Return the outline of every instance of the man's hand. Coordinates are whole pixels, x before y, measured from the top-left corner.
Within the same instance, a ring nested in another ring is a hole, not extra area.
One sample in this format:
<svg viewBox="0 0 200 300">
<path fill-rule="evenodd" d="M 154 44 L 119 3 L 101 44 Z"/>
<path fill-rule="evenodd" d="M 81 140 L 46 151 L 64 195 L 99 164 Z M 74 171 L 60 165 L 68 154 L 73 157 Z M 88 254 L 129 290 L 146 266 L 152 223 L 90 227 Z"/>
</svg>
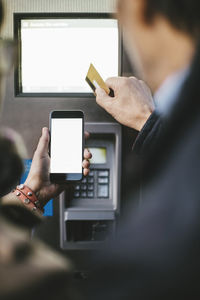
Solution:
<svg viewBox="0 0 200 300">
<path fill-rule="evenodd" d="M 68 187 L 67 185 L 63 186 L 56 184 L 51 183 L 49 174 L 50 164 L 50 158 L 48 153 L 49 147 L 49 133 L 48 128 L 43 128 L 41 137 L 38 144 L 36 151 L 35 151 L 31 167 L 28 177 L 24 184 L 26 185 L 36 193 L 37 197 L 43 207 L 50 199 L 59 195 L 62 191 Z M 89 160 L 92 156 L 89 150 L 85 149 L 84 154 L 83 169 L 84 167 L 84 174 L 86 177 L 89 173 L 89 167 L 90 165 Z M 86 137 L 88 135 L 86 132 Z"/>
<path fill-rule="evenodd" d="M 151 92 L 149 88 L 143 81 L 139 80 L 134 77 L 127 78 L 123 77 L 112 77 L 114 78 L 109 78 L 106 82 L 109 88 L 112 88 L 115 96 L 113 98 L 108 96 L 103 89 L 99 88 L 95 90 L 97 95 L 96 100 L 98 104 L 102 107 L 110 114 L 119 122 L 124 125 L 137 130 L 140 131 L 143 127 L 147 120 L 154 110 L 155 108 Z"/>
</svg>

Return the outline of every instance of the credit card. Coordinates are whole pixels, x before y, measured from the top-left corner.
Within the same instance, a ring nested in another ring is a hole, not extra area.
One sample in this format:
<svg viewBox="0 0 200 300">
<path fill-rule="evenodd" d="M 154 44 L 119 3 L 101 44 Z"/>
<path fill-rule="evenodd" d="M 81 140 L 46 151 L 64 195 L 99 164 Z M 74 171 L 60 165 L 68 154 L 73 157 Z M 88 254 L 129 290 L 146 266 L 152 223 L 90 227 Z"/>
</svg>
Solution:
<svg viewBox="0 0 200 300">
<path fill-rule="evenodd" d="M 104 90 L 109 96 L 114 97 L 114 93 L 113 90 L 108 88 L 108 87 L 98 72 L 93 65 L 94 64 L 90 64 L 90 66 L 86 77 L 86 81 L 89 85 L 93 91 L 96 97 L 96 92 L 95 94 L 96 88 L 100 87 L 100 88 L 104 89 Z"/>
</svg>

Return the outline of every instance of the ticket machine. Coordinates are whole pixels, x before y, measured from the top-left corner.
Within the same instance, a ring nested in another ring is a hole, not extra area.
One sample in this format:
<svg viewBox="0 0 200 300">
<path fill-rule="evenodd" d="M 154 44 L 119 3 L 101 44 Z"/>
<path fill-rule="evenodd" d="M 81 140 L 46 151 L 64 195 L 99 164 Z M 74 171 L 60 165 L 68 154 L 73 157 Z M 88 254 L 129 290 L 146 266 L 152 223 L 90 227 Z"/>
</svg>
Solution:
<svg viewBox="0 0 200 300">
<path fill-rule="evenodd" d="M 116 123 L 87 123 L 85 128 L 90 134 L 90 138 L 86 143 L 86 147 L 88 147 L 93 155 L 91 162 L 91 170 L 90 174 L 77 184 L 71 197 L 67 192 L 62 194 L 60 198 L 60 244 L 63 249 L 91 249 L 98 248 L 98 245 L 112 237 L 115 233 L 117 218 L 120 211 L 120 198 L 121 164 L 121 126 Z"/>
<path fill-rule="evenodd" d="M 113 0 L 109 0 L 105 2 L 89 0 L 84 1 L 62 0 L 58 2 L 54 1 L 41 1 L 36 5 L 35 1 L 15 0 L 15 5 L 6 3 L 8 11 L 2 36 L 8 38 L 14 38 L 18 43 L 18 62 L 15 71 L 11 73 L 8 79 L 2 123 L 6 126 L 13 128 L 20 132 L 27 146 L 27 160 L 31 160 L 41 132 L 41 128 L 49 125 L 49 115 L 52 110 L 82 110 L 85 115 L 86 124 L 85 129 L 89 131 L 91 135 L 86 145 L 93 154 L 90 175 L 81 182 L 76 185 L 73 195 L 63 193 L 60 198 L 53 201 L 53 213 L 42 225 L 35 229 L 34 234 L 58 250 L 76 253 L 80 250 L 82 258 L 83 253 L 82 249 L 96 249 L 110 237 L 114 236 L 118 217 L 120 213 L 121 165 L 126 165 L 121 159 L 121 149 L 122 141 L 121 126 L 105 111 L 97 105 L 92 91 L 85 81 L 86 76 L 90 63 L 93 63 L 104 79 L 114 76 L 129 75 L 128 66 L 118 23 L 113 14 L 114 10 Z M 105 43 L 106 47 L 102 47 Z"/>
</svg>

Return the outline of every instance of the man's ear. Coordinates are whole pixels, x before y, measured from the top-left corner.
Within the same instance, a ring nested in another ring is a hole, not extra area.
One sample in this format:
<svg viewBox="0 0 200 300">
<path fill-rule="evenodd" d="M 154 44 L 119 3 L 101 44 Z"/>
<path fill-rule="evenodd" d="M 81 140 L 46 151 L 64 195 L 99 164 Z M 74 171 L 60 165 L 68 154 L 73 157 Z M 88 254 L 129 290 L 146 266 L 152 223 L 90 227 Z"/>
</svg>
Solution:
<svg viewBox="0 0 200 300">
<path fill-rule="evenodd" d="M 145 5 L 146 0 L 118 0 L 117 5 L 117 9 L 118 19 L 123 22 L 123 21 L 126 17 L 127 12 L 131 13 L 133 16 L 133 18 L 138 17 L 143 18 L 143 13 Z"/>
<path fill-rule="evenodd" d="M 147 10 L 147 1 L 149 0 L 124 0 L 126 1 L 128 6 L 127 9 L 131 12 L 132 12 L 133 17 L 137 20 L 136 21 L 145 26 L 148 26 L 153 25 L 157 18 L 157 15 L 151 15 L 151 18 Z M 121 1 L 122 3 L 122 0 Z"/>
<path fill-rule="evenodd" d="M 126 0 L 130 3 L 128 3 L 130 11 L 132 11 L 134 15 L 134 17 L 137 17 L 140 21 L 142 20 L 143 21 L 145 20 L 146 6 L 146 1 L 148 0 Z"/>
</svg>

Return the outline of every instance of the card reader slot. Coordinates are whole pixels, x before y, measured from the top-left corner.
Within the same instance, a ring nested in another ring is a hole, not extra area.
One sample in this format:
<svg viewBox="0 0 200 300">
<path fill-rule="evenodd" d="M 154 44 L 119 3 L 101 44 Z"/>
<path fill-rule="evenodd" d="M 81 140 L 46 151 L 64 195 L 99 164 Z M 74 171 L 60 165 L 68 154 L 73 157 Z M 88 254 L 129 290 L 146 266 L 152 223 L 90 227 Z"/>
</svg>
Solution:
<svg viewBox="0 0 200 300">
<path fill-rule="evenodd" d="M 80 221 L 67 221 L 66 224 L 66 233 L 67 241 L 70 242 L 91 242 L 106 241 L 111 235 L 113 231 L 113 221 L 103 220 L 84 220 Z"/>
</svg>

